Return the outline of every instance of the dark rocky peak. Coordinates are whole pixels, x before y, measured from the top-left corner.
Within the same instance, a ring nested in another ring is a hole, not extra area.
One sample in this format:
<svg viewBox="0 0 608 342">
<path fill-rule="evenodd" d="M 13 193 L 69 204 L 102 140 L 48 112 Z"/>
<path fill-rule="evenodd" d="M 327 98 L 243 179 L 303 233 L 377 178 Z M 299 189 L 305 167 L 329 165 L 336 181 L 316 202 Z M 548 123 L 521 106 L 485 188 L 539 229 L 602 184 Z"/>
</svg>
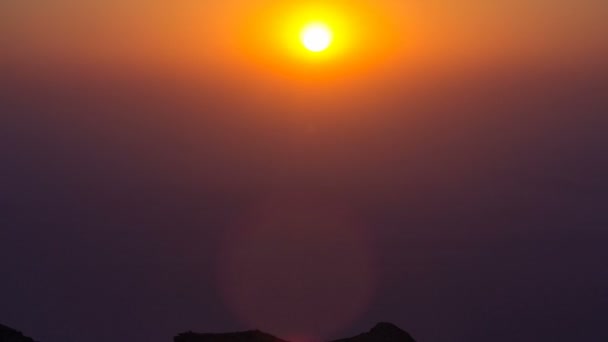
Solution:
<svg viewBox="0 0 608 342">
<path fill-rule="evenodd" d="M 33 340 L 33 339 L 23 335 L 22 333 L 16 330 L 0 324 L 0 342 L 37 342 Z"/>
<path fill-rule="evenodd" d="M 214 333 L 207 333 L 203 334 L 191 332 L 183 333 L 174 338 L 174 342 L 288 342 L 269 334 L 256 330 L 241 332 L 212 334 Z M 350 338 L 336 340 L 331 342 L 415 342 L 415 340 L 405 331 L 395 325 L 390 323 L 382 322 L 374 326 L 370 331 Z"/>
<path fill-rule="evenodd" d="M 391 323 L 382 322 L 377 324 L 369 331 L 365 333 L 349 338 L 341 339 L 332 342 L 415 342 L 415 341 L 410 334 Z"/>
<path fill-rule="evenodd" d="M 183 333 L 174 338 L 174 342 L 287 342 L 269 334 L 256 330 L 252 330 L 250 331 L 227 333 L 203 333 L 205 334 L 191 332 Z"/>
<path fill-rule="evenodd" d="M 385 322 L 381 322 L 377 324 L 368 332 L 368 334 L 375 335 L 386 335 L 405 336 L 405 335 L 409 336 L 409 334 L 395 325 L 391 323 Z"/>
</svg>

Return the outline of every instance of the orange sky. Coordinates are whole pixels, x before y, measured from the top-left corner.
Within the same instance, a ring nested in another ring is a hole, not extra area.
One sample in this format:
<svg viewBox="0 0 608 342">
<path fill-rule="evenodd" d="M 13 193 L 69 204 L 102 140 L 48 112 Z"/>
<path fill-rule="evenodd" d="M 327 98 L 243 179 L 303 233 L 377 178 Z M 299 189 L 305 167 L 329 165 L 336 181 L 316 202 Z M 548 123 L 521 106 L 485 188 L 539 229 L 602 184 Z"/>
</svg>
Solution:
<svg viewBox="0 0 608 342">
<path fill-rule="evenodd" d="M 207 2 L 188 0 L 177 2 L 153 1 L 78 1 L 72 0 L 27 2 L 10 0 L 0 4 L 3 20 L 0 29 L 1 38 L 11 46 L 13 55 L 37 59 L 65 58 L 101 62 L 144 63 L 159 63 L 192 67 L 205 66 L 218 61 L 229 62 L 231 66 L 249 67 L 257 61 L 247 57 L 247 45 L 253 42 L 247 35 L 283 15 L 288 18 L 290 9 L 311 1 L 285 1 L 280 7 L 267 0 L 257 1 L 234 0 Z M 424 2 L 388 0 L 372 1 L 333 1 L 323 2 L 353 21 L 361 33 L 357 54 L 367 54 L 366 63 L 390 54 L 402 66 L 425 62 L 448 64 L 507 59 L 561 59 L 587 57 L 606 51 L 605 33 L 608 27 L 604 19 L 608 9 L 606 2 L 589 0 L 577 1 L 551 1 L 543 0 L 521 1 L 437 0 Z M 258 52 L 269 52 L 271 47 L 260 46 Z M 343 58 L 340 63 L 352 62 L 356 57 Z M 285 60 L 270 61 L 280 65 Z"/>
</svg>

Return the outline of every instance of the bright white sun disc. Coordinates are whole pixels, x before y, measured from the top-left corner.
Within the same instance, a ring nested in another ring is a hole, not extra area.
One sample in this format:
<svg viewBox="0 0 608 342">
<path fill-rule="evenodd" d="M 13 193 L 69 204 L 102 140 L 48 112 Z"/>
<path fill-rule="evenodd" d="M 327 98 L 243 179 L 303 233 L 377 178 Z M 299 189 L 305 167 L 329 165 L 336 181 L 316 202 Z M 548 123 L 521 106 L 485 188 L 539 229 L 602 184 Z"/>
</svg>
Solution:
<svg viewBox="0 0 608 342">
<path fill-rule="evenodd" d="M 326 50 L 330 45 L 333 39 L 331 30 L 327 26 L 320 24 L 314 24 L 308 26 L 303 29 L 301 36 L 302 44 L 309 50 L 313 52 L 320 52 Z"/>
</svg>

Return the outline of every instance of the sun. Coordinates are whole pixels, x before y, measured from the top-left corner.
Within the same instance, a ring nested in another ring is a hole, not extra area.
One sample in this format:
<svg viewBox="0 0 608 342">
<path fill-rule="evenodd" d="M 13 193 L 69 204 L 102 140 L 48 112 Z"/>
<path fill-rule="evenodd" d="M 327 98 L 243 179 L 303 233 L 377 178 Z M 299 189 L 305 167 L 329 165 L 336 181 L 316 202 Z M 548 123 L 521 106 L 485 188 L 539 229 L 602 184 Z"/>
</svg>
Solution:
<svg viewBox="0 0 608 342">
<path fill-rule="evenodd" d="M 333 40 L 333 34 L 331 29 L 327 25 L 320 23 L 312 23 L 304 27 L 301 32 L 301 42 L 306 49 L 312 52 L 321 52 L 329 48 Z"/>
</svg>

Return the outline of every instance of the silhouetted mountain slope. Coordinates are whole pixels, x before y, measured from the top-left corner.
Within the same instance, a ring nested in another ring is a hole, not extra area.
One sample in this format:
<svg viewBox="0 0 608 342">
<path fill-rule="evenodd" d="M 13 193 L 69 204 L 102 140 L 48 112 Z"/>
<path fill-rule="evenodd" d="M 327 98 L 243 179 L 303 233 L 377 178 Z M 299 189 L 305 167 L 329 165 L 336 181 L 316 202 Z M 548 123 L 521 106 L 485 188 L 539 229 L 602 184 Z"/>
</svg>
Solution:
<svg viewBox="0 0 608 342">
<path fill-rule="evenodd" d="M 415 341 L 410 334 L 391 323 L 382 322 L 373 327 L 370 331 L 361 334 L 350 338 L 346 338 L 333 341 L 331 342 L 415 342 Z"/>
<path fill-rule="evenodd" d="M 257 330 L 252 331 L 240 332 L 233 333 L 213 334 L 202 334 L 190 332 L 180 334 L 174 338 L 174 342 L 287 342 L 271 335 Z M 340 339 L 331 342 L 415 342 L 415 340 L 405 331 L 390 323 L 379 323 L 368 332 L 349 338 Z"/>
<path fill-rule="evenodd" d="M 251 331 L 228 333 L 217 333 L 219 334 L 209 333 L 201 334 L 192 332 L 182 333 L 174 338 L 174 342 L 288 342 L 258 330 L 253 330 Z"/>
<path fill-rule="evenodd" d="M 37 342 L 31 338 L 25 336 L 20 332 L 14 329 L 5 326 L 0 324 L 0 342 Z"/>
</svg>

